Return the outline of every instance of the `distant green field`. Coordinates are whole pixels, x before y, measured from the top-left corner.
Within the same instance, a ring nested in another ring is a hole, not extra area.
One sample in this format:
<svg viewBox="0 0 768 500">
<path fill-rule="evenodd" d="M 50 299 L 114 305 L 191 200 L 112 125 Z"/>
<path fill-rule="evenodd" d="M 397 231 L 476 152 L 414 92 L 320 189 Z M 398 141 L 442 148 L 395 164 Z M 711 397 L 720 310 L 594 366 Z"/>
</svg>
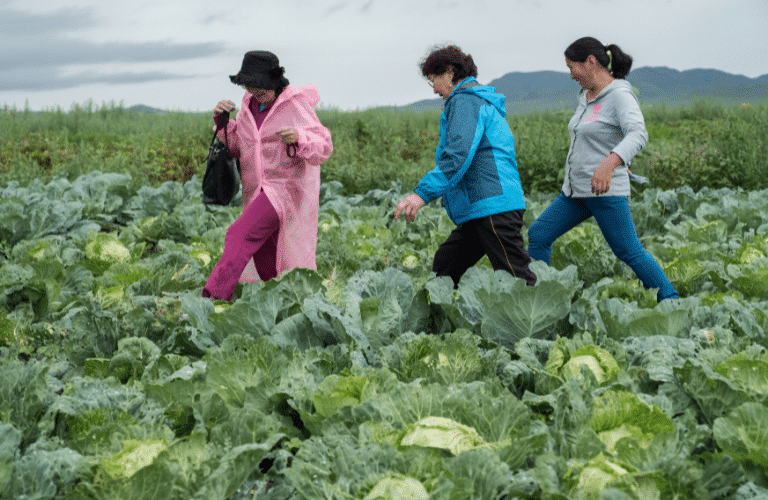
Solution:
<svg viewBox="0 0 768 500">
<path fill-rule="evenodd" d="M 116 105 L 74 105 L 70 111 L 35 112 L 0 109 L 0 185 L 14 180 L 24 185 L 37 178 L 44 181 L 63 176 L 70 180 L 93 170 L 130 174 L 134 182 L 156 186 L 167 180 L 185 182 L 194 175 L 202 176 L 212 124 L 209 114 L 172 112 L 165 114 L 139 113 Z M 686 185 L 696 190 L 706 187 L 742 187 L 753 190 L 768 187 L 768 176 L 763 175 L 768 167 L 768 104 L 744 105 L 699 101 L 686 106 L 674 107 L 650 105 L 643 108 L 651 141 L 635 160 L 633 171 L 650 177 L 652 186 L 667 189 Z M 323 181 L 340 181 L 345 193 L 362 193 L 372 189 L 387 188 L 395 181 L 410 189 L 434 164 L 434 154 L 439 132 L 439 111 L 409 112 L 377 109 L 351 112 L 320 109 L 319 116 L 332 133 L 335 152 L 322 168 Z M 567 122 L 571 115 L 569 111 L 544 111 L 510 115 L 508 119 L 516 140 L 517 157 L 524 191 L 554 192 L 560 188 L 568 145 Z"/>
</svg>

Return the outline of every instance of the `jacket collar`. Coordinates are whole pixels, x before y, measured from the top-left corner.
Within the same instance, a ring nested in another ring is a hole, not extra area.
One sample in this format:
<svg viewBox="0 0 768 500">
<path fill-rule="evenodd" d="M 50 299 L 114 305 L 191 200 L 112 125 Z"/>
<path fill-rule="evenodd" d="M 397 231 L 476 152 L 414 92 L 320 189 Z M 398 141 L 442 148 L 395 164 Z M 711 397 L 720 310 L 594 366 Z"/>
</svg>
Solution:
<svg viewBox="0 0 768 500">
<path fill-rule="evenodd" d="M 446 101 L 450 100 L 455 94 L 471 87 L 480 85 L 474 77 L 468 77 L 463 80 L 456 85 Z"/>
</svg>

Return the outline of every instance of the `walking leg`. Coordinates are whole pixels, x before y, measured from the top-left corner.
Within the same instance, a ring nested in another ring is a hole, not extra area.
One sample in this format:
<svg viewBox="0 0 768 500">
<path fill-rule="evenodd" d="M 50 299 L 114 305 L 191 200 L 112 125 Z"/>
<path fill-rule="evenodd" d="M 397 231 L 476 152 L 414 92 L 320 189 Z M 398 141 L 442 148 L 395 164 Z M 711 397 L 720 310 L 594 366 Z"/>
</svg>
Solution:
<svg viewBox="0 0 768 500">
<path fill-rule="evenodd" d="M 521 231 L 523 224 L 523 210 L 516 210 L 478 219 L 476 230 L 478 237 L 481 241 L 492 265 L 495 270 L 505 270 L 515 277 L 525 280 L 529 286 L 533 286 L 537 281 L 537 277 L 529 267 L 531 260 L 525 248 Z"/>
<path fill-rule="evenodd" d="M 454 282 L 454 287 L 457 287 L 461 277 L 469 267 L 473 266 L 485 253 L 483 247 L 474 235 L 474 231 L 467 231 L 467 224 L 462 224 L 453 230 L 446 240 L 440 245 L 436 252 L 434 257 L 432 270 L 439 276 L 450 276 Z"/>
<path fill-rule="evenodd" d="M 596 220 L 606 240 L 617 257 L 627 264 L 635 273 L 646 287 L 658 289 L 657 296 L 657 302 L 669 298 L 679 298 L 678 294 L 658 263 L 651 254 L 644 249 L 638 237 L 630 212 L 628 197 L 613 196 L 602 198 L 591 198 L 589 203 Z"/>
<path fill-rule="evenodd" d="M 270 240 L 279 228 L 279 217 L 266 195 L 262 192 L 256 198 L 227 230 L 225 240 L 223 255 L 214 268 L 202 292 L 203 297 L 212 297 L 224 300 L 230 300 L 234 292 L 240 277 L 247 264 L 266 242 Z"/>
</svg>

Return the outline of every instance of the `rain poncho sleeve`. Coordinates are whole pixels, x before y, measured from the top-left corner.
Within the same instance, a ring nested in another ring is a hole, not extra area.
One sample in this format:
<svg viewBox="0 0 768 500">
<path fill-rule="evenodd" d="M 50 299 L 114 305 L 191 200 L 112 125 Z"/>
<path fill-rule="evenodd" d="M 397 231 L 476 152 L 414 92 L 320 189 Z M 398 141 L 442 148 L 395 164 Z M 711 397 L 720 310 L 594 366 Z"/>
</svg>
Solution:
<svg viewBox="0 0 768 500">
<path fill-rule="evenodd" d="M 297 267 L 316 269 L 316 251 L 320 180 L 320 164 L 328 159 L 333 149 L 330 133 L 320 122 L 314 109 L 319 102 L 319 94 L 314 86 L 296 87 L 289 85 L 278 96 L 260 127 L 256 127 L 256 120 L 250 109 L 251 94 L 246 92 L 240 109 L 235 120 L 230 120 L 227 126 L 230 152 L 240 160 L 243 191 L 243 208 L 247 207 L 262 190 L 266 194 L 279 216 L 280 224 L 277 245 L 277 270 L 278 276 L 284 271 Z M 286 146 L 275 132 L 288 127 L 296 129 L 299 137 L 295 157 L 289 157 Z M 253 281 L 258 279 L 251 261 L 241 277 L 241 281 Z M 219 139 L 224 140 L 224 130 L 218 132 Z"/>
</svg>

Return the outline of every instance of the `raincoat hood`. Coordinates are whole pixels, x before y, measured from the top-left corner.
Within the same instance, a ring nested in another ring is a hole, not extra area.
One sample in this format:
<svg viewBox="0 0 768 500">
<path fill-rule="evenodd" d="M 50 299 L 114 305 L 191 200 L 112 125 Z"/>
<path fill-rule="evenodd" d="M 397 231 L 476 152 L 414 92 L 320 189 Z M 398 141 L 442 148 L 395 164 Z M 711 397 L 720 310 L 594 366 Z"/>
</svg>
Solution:
<svg viewBox="0 0 768 500">
<path fill-rule="evenodd" d="M 305 101 L 313 108 L 319 104 L 320 100 L 319 94 L 315 86 L 310 84 L 310 85 L 303 87 L 298 87 L 290 85 L 283 90 L 276 100 L 276 104 L 286 100 L 298 98 Z"/>
<path fill-rule="evenodd" d="M 315 86 L 311 84 L 305 87 L 298 87 L 291 85 L 286 86 L 282 92 L 277 96 L 272 107 L 275 108 L 286 102 L 295 99 L 306 102 L 308 104 L 313 108 L 319 104 L 320 100 L 319 94 Z M 250 100 L 254 97 L 246 89 L 243 101 L 244 106 L 250 103 Z"/>
</svg>

